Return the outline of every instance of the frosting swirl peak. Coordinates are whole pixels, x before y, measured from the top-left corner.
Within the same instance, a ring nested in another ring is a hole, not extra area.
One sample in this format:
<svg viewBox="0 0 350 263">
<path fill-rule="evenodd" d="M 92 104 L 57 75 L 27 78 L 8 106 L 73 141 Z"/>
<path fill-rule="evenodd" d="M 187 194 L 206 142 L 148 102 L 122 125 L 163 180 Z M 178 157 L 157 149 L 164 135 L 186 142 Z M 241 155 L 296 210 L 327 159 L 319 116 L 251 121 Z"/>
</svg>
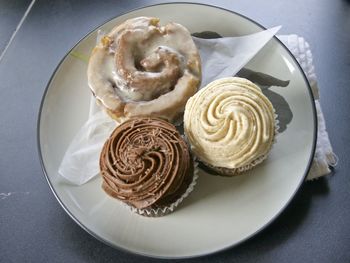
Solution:
<svg viewBox="0 0 350 263">
<path fill-rule="evenodd" d="M 137 208 L 146 208 L 152 205 L 160 205 L 176 196 L 179 190 L 191 174 L 191 159 L 187 145 L 173 125 L 161 119 L 143 117 L 145 118 L 133 118 L 125 122 L 116 128 L 104 145 L 100 158 L 100 168 L 103 179 L 103 189 L 110 195 L 127 203 Z"/>
<path fill-rule="evenodd" d="M 275 119 L 273 106 L 268 99 L 262 92 L 259 87 L 246 79 L 234 77 L 230 77 L 213 81 L 188 100 L 185 110 L 184 121 L 185 132 L 191 144 L 193 152 L 204 162 L 212 166 L 232 169 L 244 167 L 248 165 L 267 154 L 273 143 L 275 128 Z"/>
</svg>

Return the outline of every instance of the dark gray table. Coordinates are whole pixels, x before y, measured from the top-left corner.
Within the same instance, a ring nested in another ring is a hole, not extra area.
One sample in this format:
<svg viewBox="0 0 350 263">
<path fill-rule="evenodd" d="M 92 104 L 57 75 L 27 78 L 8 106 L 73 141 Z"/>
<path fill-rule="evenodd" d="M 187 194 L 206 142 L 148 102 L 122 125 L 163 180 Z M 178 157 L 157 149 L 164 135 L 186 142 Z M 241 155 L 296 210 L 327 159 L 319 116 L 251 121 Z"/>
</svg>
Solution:
<svg viewBox="0 0 350 263">
<path fill-rule="evenodd" d="M 161 1 L 90 1 L 75 1 L 63 0 L 51 1 L 37 0 L 34 4 L 0 60 L 0 176 L 0 262 L 152 262 L 157 260 L 131 255 L 111 248 L 101 243 L 81 229 L 62 209 L 51 192 L 44 178 L 39 162 L 36 145 L 36 124 L 40 101 L 47 83 L 53 71 L 66 52 L 82 37 L 93 28 L 110 18 L 133 8 L 156 3 Z M 321 91 L 321 103 L 326 117 L 329 134 L 335 151 L 341 161 L 332 176 L 304 184 L 293 201 L 276 221 L 257 236 L 237 247 L 208 257 L 189 260 L 195 262 L 350 262 L 350 179 L 349 174 L 350 88 L 350 2 L 345 0 L 334 0 L 284 1 L 272 0 L 250 1 L 239 0 L 235 1 L 215 1 L 216 5 L 236 11 L 248 16 L 266 26 L 283 25 L 282 34 L 295 33 L 305 37 L 309 42 L 312 48 Z M 4 49 L 31 1 L 0 0 L 0 54 Z"/>
</svg>

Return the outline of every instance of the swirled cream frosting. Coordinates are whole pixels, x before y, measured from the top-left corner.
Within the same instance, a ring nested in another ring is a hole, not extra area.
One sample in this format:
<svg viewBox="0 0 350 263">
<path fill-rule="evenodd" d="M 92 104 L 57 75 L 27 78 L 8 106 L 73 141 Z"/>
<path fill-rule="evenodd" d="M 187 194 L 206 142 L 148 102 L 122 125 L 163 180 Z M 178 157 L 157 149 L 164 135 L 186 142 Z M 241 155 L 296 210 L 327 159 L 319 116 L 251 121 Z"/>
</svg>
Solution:
<svg viewBox="0 0 350 263">
<path fill-rule="evenodd" d="M 180 24 L 172 23 L 161 26 L 158 18 L 148 17 L 137 17 L 126 21 L 113 29 L 101 39 L 100 43 L 95 47 L 90 58 L 88 68 L 88 81 L 90 88 L 97 99 L 107 111 L 111 117 L 118 120 L 142 115 L 161 117 L 170 121 L 174 120 L 183 111 L 188 98 L 196 92 L 201 80 L 201 65 L 198 51 L 188 30 Z"/>
<path fill-rule="evenodd" d="M 187 145 L 174 126 L 166 121 L 156 118 L 148 118 L 133 118 L 125 122 L 116 128 L 105 143 L 100 156 L 100 169 L 103 180 L 103 188 L 107 194 L 137 208 L 147 208 L 155 205 L 160 206 L 173 201 L 186 190 L 191 180 L 193 175 L 192 171 L 193 167 L 188 147 Z"/>
<path fill-rule="evenodd" d="M 191 145 L 192 150 L 197 157 L 204 162 L 212 166 L 233 169 L 243 167 L 250 164 L 268 153 L 274 141 L 275 127 L 275 119 L 273 106 L 266 96 L 262 92 L 260 88 L 246 79 L 234 77 L 230 77 L 213 81 L 189 99 L 186 105 L 184 117 L 184 125 L 185 133 Z"/>
</svg>

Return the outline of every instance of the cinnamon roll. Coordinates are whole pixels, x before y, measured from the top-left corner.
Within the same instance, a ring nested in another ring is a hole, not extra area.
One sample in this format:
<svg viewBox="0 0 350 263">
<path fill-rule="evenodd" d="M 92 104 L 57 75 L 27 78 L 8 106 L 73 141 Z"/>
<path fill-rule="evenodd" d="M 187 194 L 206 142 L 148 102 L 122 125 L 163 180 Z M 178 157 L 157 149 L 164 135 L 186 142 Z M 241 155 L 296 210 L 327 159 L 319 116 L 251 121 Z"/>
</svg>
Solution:
<svg viewBox="0 0 350 263">
<path fill-rule="evenodd" d="M 245 171 L 262 162 L 267 156 L 274 141 L 275 133 L 275 118 L 274 109 L 271 103 L 258 86 L 246 79 L 234 77 L 230 77 L 214 81 L 202 89 L 195 95 L 189 99 L 186 105 L 184 117 L 184 127 L 185 133 L 191 145 L 192 151 L 203 163 L 224 175 L 233 175 Z"/>
<path fill-rule="evenodd" d="M 100 43 L 94 48 L 89 61 L 88 70 L 88 81 L 90 88 L 98 101 L 106 110 L 111 117 L 117 120 L 123 120 L 135 116 L 154 116 L 173 121 L 182 114 L 188 98 L 196 92 L 201 80 L 201 67 L 200 56 L 188 30 L 180 24 L 171 23 L 161 26 L 158 18 L 148 17 L 137 17 L 126 21 L 113 29 L 101 39 Z"/>
<path fill-rule="evenodd" d="M 133 207 L 139 209 L 153 209 L 165 207 L 174 202 L 178 199 L 185 193 L 193 179 L 193 162 L 187 145 L 176 129 L 173 125 L 161 119 L 144 117 L 145 118 L 131 118 L 116 128 L 105 143 L 100 156 L 100 169 L 103 180 L 103 188 L 106 193 L 115 198 L 120 200 Z"/>
</svg>

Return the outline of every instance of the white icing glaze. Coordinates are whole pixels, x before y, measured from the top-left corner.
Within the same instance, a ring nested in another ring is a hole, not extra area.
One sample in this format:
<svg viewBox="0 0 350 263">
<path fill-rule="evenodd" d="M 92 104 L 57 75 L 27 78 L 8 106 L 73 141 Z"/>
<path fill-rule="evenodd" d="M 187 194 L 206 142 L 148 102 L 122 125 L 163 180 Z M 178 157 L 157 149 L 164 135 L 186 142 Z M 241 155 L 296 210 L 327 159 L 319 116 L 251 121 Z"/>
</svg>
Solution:
<svg viewBox="0 0 350 263">
<path fill-rule="evenodd" d="M 88 81 L 91 89 L 96 97 L 107 109 L 118 112 L 119 115 L 136 115 L 131 112 L 124 111 L 135 107 L 127 107 L 128 103 L 146 104 L 141 107 L 148 112 L 154 112 L 151 101 L 156 100 L 178 89 L 184 89 L 177 84 L 184 82 L 179 80 L 189 74 L 186 78 L 198 88 L 200 80 L 200 60 L 198 51 L 187 29 L 177 23 L 170 23 L 164 26 L 159 26 L 159 18 L 139 17 L 127 21 L 113 29 L 110 33 L 105 36 L 95 48 L 90 59 L 88 69 Z M 159 102 L 164 108 L 158 110 L 163 114 L 170 114 L 166 110 L 166 102 Z M 183 102 L 182 111 L 186 101 Z M 173 93 L 182 93 L 178 91 Z"/>
<path fill-rule="evenodd" d="M 188 100 L 185 110 L 184 119 L 184 124 L 185 132 L 191 144 L 193 152 L 203 161 L 213 166 L 233 169 L 245 166 L 262 156 L 266 155 L 270 149 L 273 143 L 275 128 L 274 110 L 270 101 L 264 96 L 259 87 L 247 80 L 241 78 L 231 77 L 217 80 L 209 84 Z"/>
</svg>

